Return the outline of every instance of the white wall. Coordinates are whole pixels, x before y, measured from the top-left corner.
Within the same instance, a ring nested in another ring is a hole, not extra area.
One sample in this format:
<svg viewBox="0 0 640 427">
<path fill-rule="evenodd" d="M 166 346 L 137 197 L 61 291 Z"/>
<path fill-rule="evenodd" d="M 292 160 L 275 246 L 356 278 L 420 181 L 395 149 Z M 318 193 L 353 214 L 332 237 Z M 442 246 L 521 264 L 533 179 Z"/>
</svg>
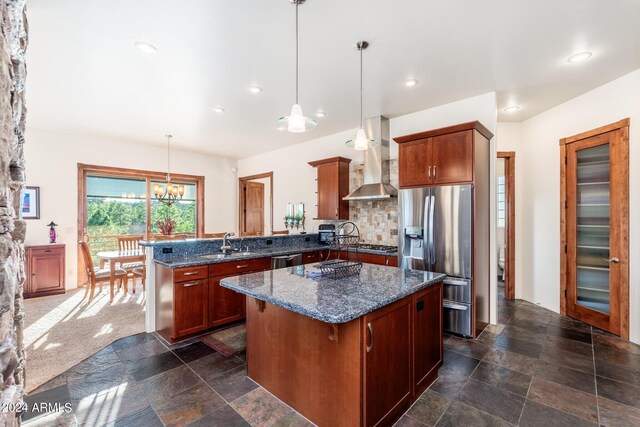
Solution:
<svg viewBox="0 0 640 427">
<path fill-rule="evenodd" d="M 640 254 L 640 230 L 637 219 L 640 212 L 640 101 L 640 73 L 639 69 L 549 110 L 519 124 L 500 123 L 498 131 L 500 150 L 516 150 L 516 213 L 517 251 L 516 296 L 520 297 L 558 312 L 560 304 L 559 285 L 560 261 L 560 201 L 559 176 L 560 172 L 559 145 L 560 139 L 618 121 L 627 117 L 631 118 L 630 135 L 630 255 L 630 340 L 640 344 L 640 266 L 637 261 Z"/>
<path fill-rule="evenodd" d="M 58 242 L 66 244 L 66 288 L 77 287 L 77 163 L 165 172 L 167 163 L 166 148 L 74 134 L 56 133 L 27 128 L 25 149 L 27 185 L 40 187 L 40 220 L 27 220 L 26 245 L 48 244 L 48 229 L 46 225 L 52 220 L 58 224 L 59 237 Z M 230 168 L 237 166 L 236 161 L 202 154 L 172 149 L 171 158 L 172 172 L 205 176 L 205 232 L 218 232 L 236 229 L 236 196 L 237 178 Z"/>
<path fill-rule="evenodd" d="M 282 222 L 288 202 L 298 203 L 305 202 L 308 232 L 316 231 L 319 222 L 310 220 L 316 215 L 316 175 L 315 170 L 307 162 L 335 156 L 347 157 L 356 162 L 362 163 L 364 159 L 363 153 L 354 150 L 345 146 L 345 141 L 353 138 L 356 129 L 320 138 L 255 156 L 245 158 L 238 161 L 239 177 L 273 171 L 274 175 L 274 229 L 281 229 Z M 390 118 L 390 128 L 391 138 L 466 122 L 478 120 L 495 134 L 497 126 L 497 108 L 495 92 L 482 95 L 398 117 Z M 497 316 L 495 304 L 496 294 L 497 259 L 495 242 L 492 236 L 491 248 L 491 274 L 492 300 L 491 321 L 495 323 Z M 397 158 L 397 144 L 391 140 L 391 158 Z M 495 160 L 496 154 L 495 137 L 491 142 L 491 158 Z M 495 186 L 491 188 L 491 206 L 495 206 Z M 495 207 L 491 214 L 491 228 L 495 231 Z M 495 166 L 493 161 L 490 182 L 495 182 Z"/>
</svg>

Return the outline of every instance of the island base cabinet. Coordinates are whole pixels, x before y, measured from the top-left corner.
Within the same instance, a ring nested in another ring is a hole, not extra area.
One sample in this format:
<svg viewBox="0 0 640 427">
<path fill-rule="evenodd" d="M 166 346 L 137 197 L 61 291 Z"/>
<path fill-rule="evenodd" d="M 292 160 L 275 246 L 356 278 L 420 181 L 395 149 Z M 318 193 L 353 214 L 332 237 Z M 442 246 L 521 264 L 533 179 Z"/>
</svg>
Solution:
<svg viewBox="0 0 640 427">
<path fill-rule="evenodd" d="M 364 316 L 362 324 L 364 340 L 364 380 L 363 389 L 365 394 L 363 414 L 365 426 L 391 425 L 410 406 L 412 393 L 411 355 L 411 310 L 413 305 L 411 298 L 406 298 L 399 302 Z"/>
<path fill-rule="evenodd" d="M 247 353 L 248 376 L 267 390 L 319 426 L 391 426 L 435 379 L 442 362 L 442 284 L 438 283 L 422 291 L 368 314 L 345 323 L 337 324 L 326 323 L 247 296 L 246 301 Z"/>
</svg>

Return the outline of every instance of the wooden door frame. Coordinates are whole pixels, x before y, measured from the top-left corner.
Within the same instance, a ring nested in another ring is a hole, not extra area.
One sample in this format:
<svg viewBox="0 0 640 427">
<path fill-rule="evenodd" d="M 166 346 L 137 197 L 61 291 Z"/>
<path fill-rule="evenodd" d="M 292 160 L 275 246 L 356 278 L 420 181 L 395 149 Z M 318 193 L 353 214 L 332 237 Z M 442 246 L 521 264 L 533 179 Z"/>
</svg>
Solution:
<svg viewBox="0 0 640 427">
<path fill-rule="evenodd" d="M 516 154 L 514 151 L 504 152 L 497 152 L 497 158 L 504 159 L 505 181 L 505 242 L 507 249 L 505 256 L 505 298 L 511 300 L 515 300 L 515 262 L 516 258 L 515 251 L 516 232 L 515 227 L 515 168 Z"/>
<path fill-rule="evenodd" d="M 620 256 L 621 262 L 626 268 L 626 273 L 621 275 L 619 298 L 620 310 L 620 336 L 625 339 L 629 339 L 629 265 L 628 261 L 629 247 L 629 162 L 629 133 L 630 119 L 626 118 L 611 124 L 565 138 L 560 139 L 560 163 L 561 167 L 560 180 L 560 227 L 561 231 L 560 246 L 560 313 L 566 316 L 567 308 L 567 281 L 568 259 L 566 251 L 568 242 L 567 235 L 568 231 L 566 206 L 567 198 L 567 145 L 589 138 L 613 131 L 619 131 L 620 151 L 620 159 L 626 162 L 627 167 L 624 188 L 620 189 L 621 193 L 621 205 L 619 210 L 624 213 L 620 220 L 620 236 L 626 249 L 626 254 Z"/>
<path fill-rule="evenodd" d="M 238 197 L 239 201 L 238 208 L 238 236 L 244 236 L 242 226 L 244 219 L 244 212 L 245 206 L 243 192 L 244 185 L 247 181 L 265 178 L 269 178 L 270 188 L 270 227 L 271 233 L 273 233 L 273 226 L 274 222 L 273 215 L 273 171 L 269 172 L 263 173 L 238 178 Z"/>
<path fill-rule="evenodd" d="M 151 231 L 151 196 L 152 191 L 151 180 L 166 180 L 166 172 L 151 171 L 123 168 L 77 163 L 77 191 L 78 195 L 77 234 L 78 241 L 84 240 L 84 230 L 86 222 L 86 203 L 87 191 L 86 184 L 88 176 L 131 178 L 146 180 L 147 203 L 147 211 L 145 239 L 149 238 Z M 171 173 L 172 179 L 176 182 L 182 182 L 196 185 L 196 237 L 201 237 L 204 232 L 204 191 L 205 177 L 203 176 Z M 84 261 L 80 255 L 77 259 L 78 272 L 77 277 L 78 287 L 82 287 L 86 280 L 86 275 L 84 271 Z"/>
</svg>

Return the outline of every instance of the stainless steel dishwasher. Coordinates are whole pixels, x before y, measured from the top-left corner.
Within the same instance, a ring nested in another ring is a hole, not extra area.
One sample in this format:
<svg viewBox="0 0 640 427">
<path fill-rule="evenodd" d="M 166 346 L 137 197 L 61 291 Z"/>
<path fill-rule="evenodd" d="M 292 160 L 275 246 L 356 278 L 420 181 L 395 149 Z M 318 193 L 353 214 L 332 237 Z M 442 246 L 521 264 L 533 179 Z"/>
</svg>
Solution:
<svg viewBox="0 0 640 427">
<path fill-rule="evenodd" d="M 302 254 L 295 254 L 291 255 L 272 257 L 271 260 L 271 270 L 282 268 L 301 265 L 303 260 Z"/>
</svg>

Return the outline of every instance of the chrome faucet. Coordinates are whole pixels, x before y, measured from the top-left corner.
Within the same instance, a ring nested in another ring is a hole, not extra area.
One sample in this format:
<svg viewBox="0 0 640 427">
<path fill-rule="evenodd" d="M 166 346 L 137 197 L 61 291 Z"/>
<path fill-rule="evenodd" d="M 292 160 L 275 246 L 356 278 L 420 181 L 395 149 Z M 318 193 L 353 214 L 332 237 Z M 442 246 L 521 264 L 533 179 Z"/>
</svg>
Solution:
<svg viewBox="0 0 640 427">
<path fill-rule="evenodd" d="M 235 233 L 233 232 L 226 232 L 223 238 L 223 242 L 221 248 L 220 248 L 222 252 L 226 255 L 232 251 L 232 246 L 227 242 L 227 238 L 235 235 Z"/>
</svg>

